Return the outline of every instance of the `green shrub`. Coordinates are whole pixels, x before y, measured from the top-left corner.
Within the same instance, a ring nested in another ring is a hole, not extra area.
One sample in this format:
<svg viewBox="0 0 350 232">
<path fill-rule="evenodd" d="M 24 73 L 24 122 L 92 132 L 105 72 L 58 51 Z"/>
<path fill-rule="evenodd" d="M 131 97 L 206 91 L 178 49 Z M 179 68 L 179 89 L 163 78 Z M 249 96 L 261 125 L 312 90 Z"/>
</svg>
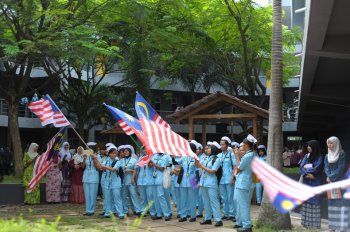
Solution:
<svg viewBox="0 0 350 232">
<path fill-rule="evenodd" d="M 30 221 L 23 219 L 21 216 L 17 219 L 12 219 L 8 220 L 4 219 L 0 219 L 0 227 L 2 232 L 19 232 L 23 231 L 30 232 L 44 232 L 42 231 L 49 232 L 56 232 L 60 231 L 58 227 L 58 224 L 60 220 L 60 217 L 56 217 L 58 218 L 53 222 L 47 222 L 46 220 L 42 219 L 39 220 L 35 222 Z"/>
</svg>

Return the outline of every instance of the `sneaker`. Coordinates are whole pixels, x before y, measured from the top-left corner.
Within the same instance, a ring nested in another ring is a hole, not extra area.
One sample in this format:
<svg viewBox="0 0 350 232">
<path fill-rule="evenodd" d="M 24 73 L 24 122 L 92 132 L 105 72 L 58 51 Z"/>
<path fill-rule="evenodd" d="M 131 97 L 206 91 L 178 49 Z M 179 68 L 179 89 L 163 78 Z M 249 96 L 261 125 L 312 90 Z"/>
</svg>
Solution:
<svg viewBox="0 0 350 232">
<path fill-rule="evenodd" d="M 221 221 L 217 221 L 219 222 L 216 222 L 214 226 L 216 227 L 220 227 L 223 226 L 223 222 Z"/>
</svg>

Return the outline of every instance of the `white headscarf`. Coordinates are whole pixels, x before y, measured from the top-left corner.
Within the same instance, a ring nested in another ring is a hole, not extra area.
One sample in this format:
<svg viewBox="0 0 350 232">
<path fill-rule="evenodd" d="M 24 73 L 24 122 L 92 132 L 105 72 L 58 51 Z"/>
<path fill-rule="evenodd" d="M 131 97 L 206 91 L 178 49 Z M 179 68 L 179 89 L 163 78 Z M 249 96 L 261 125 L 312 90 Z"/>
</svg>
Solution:
<svg viewBox="0 0 350 232">
<path fill-rule="evenodd" d="M 83 151 L 84 153 L 84 148 L 80 146 L 77 148 L 77 153 L 73 156 L 74 162 L 75 165 L 79 164 L 83 162 L 83 159 L 82 154 L 78 154 L 78 150 L 80 147 Z"/>
<path fill-rule="evenodd" d="M 333 144 L 334 146 L 335 147 L 331 150 L 332 149 L 328 149 L 328 162 L 330 163 L 334 163 L 338 161 L 340 153 L 342 150 L 341 146 L 340 141 L 337 137 L 333 136 L 327 139 L 327 143 L 329 142 Z"/>
<path fill-rule="evenodd" d="M 30 158 L 30 159 L 34 159 L 38 154 L 37 152 L 34 152 L 34 150 L 37 146 L 38 148 L 38 144 L 34 143 L 31 143 L 29 148 L 28 150 L 28 154 Z"/>
<path fill-rule="evenodd" d="M 66 146 L 64 145 L 69 145 L 69 143 L 68 142 L 64 142 L 62 145 L 61 149 L 59 153 L 59 154 L 62 161 L 66 155 L 66 159 L 67 161 L 71 160 L 72 156 L 70 153 L 69 148 L 67 149 L 63 148 Z"/>
</svg>

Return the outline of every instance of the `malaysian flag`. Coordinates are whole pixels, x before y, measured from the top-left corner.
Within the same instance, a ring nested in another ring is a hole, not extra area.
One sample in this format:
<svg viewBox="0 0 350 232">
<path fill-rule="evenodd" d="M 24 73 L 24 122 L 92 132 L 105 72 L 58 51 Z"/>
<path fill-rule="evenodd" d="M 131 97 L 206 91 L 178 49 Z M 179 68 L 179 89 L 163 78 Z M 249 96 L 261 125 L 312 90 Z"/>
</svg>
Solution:
<svg viewBox="0 0 350 232">
<path fill-rule="evenodd" d="M 324 185 L 315 187 L 311 187 L 307 185 L 298 182 L 286 176 L 263 161 L 258 158 L 254 157 L 252 163 L 252 170 L 258 177 L 263 184 L 266 193 L 270 201 L 278 211 L 282 213 L 286 213 L 293 209 L 307 200 L 312 197 L 325 191 L 337 188 L 345 188 L 350 186 L 350 179 L 345 180 Z"/>
<path fill-rule="evenodd" d="M 137 114 L 139 118 L 141 124 L 145 139 L 144 144 L 148 151 L 152 154 L 161 153 L 165 153 L 170 154 L 174 156 L 190 156 L 198 159 L 197 155 L 191 150 L 190 146 L 188 141 L 170 129 L 157 122 L 153 121 L 149 116 L 148 112 L 155 111 L 149 105 L 144 108 L 145 105 L 138 107 L 137 98 L 135 105 Z"/>
<path fill-rule="evenodd" d="M 63 127 L 71 124 L 69 122 L 67 119 L 60 110 L 54 102 L 50 97 L 49 95 L 45 95 L 41 100 L 29 103 L 28 107 L 41 121 L 42 126 L 44 126 L 52 123 L 55 127 Z"/>
<path fill-rule="evenodd" d="M 150 120 L 162 125 L 167 128 L 170 128 L 170 125 L 165 121 L 162 118 L 150 105 L 142 96 L 139 92 L 136 92 L 135 107 L 135 109 L 139 109 L 136 111 L 139 118 L 143 117 L 144 116 Z"/>
<path fill-rule="evenodd" d="M 33 173 L 33 177 L 28 186 L 27 193 L 32 192 L 40 181 L 43 176 L 44 176 L 50 167 L 52 163 L 52 158 L 59 152 L 64 132 L 66 128 L 67 127 L 64 127 L 51 139 L 47 145 L 47 147 L 46 151 L 39 156 L 36 161 L 34 166 Z"/>
</svg>

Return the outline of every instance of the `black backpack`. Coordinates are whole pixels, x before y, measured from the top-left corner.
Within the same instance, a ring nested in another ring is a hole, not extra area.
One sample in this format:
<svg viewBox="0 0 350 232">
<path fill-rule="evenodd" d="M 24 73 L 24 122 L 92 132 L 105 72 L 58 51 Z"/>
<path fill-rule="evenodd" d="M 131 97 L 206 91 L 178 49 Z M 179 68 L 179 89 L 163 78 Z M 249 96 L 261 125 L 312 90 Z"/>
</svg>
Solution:
<svg viewBox="0 0 350 232">
<path fill-rule="evenodd" d="M 217 170 L 215 174 L 217 178 L 218 184 L 219 186 L 223 173 L 222 165 L 221 164 L 218 170 Z M 217 158 L 216 154 L 212 161 L 212 165 L 214 165 L 215 162 L 218 157 Z"/>
</svg>

